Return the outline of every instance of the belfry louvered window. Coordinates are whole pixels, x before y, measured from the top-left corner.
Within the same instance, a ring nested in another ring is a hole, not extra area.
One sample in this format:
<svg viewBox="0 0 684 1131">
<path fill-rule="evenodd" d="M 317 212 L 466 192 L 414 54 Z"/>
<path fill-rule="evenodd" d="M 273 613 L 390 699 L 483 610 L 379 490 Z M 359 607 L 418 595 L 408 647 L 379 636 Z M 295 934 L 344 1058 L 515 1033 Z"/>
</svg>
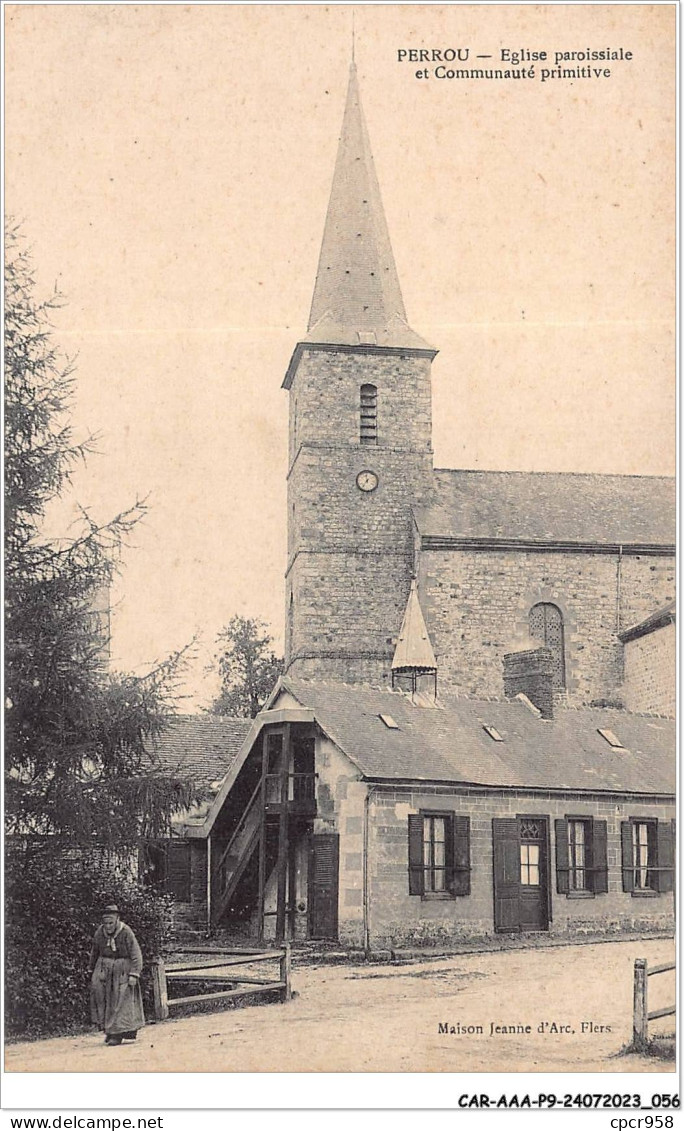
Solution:
<svg viewBox="0 0 684 1131">
<path fill-rule="evenodd" d="M 553 658 L 553 688 L 563 689 L 566 685 L 564 632 L 563 617 L 561 611 L 556 605 L 549 603 L 538 603 L 529 612 L 529 632 L 531 638 L 543 644 L 551 651 Z"/>
<path fill-rule="evenodd" d="M 360 389 L 360 443 L 377 445 L 377 386 L 370 384 L 363 384 Z"/>
</svg>

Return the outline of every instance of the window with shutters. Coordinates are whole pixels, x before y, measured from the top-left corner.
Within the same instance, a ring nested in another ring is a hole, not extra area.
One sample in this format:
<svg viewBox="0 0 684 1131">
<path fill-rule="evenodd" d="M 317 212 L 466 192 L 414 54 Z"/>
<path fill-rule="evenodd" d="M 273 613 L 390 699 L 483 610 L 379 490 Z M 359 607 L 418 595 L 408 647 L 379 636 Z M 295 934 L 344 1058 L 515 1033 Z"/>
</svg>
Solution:
<svg viewBox="0 0 684 1131">
<path fill-rule="evenodd" d="M 623 889 L 635 895 L 649 895 L 655 892 L 672 892 L 674 883 L 674 853 L 675 841 L 672 822 L 638 817 L 634 817 L 621 824 Z"/>
<path fill-rule="evenodd" d="M 423 893 L 444 893 L 447 889 L 447 828 L 448 818 L 441 816 L 425 816 L 423 822 Z"/>
<path fill-rule="evenodd" d="M 631 824 L 632 856 L 632 867 L 633 871 L 632 884 L 634 891 L 657 890 L 655 871 L 657 866 L 656 837 L 657 824 L 651 821 L 633 820 Z"/>
<path fill-rule="evenodd" d="M 570 891 L 584 891 L 589 890 L 588 856 L 591 824 L 584 820 L 568 819 L 568 828 L 569 887 Z"/>
<path fill-rule="evenodd" d="M 422 812 L 409 817 L 409 893 L 428 899 L 441 899 L 470 894 L 470 817 L 442 811 Z"/>
<path fill-rule="evenodd" d="M 557 892 L 571 896 L 590 896 L 607 892 L 608 886 L 607 821 L 590 818 L 570 815 L 555 821 Z"/>
<path fill-rule="evenodd" d="M 564 689 L 566 684 L 564 631 L 563 617 L 561 611 L 555 604 L 542 602 L 532 607 L 529 614 L 529 632 L 532 639 L 540 642 L 551 651 L 553 659 L 553 686 L 557 689 Z"/>
<path fill-rule="evenodd" d="M 370 384 L 363 384 L 360 389 L 360 444 L 377 445 L 377 386 Z"/>
<path fill-rule="evenodd" d="M 636 822 L 632 823 L 632 835 L 634 870 L 634 890 L 653 888 L 653 870 L 656 865 L 654 846 L 654 828 L 651 822 Z"/>
</svg>

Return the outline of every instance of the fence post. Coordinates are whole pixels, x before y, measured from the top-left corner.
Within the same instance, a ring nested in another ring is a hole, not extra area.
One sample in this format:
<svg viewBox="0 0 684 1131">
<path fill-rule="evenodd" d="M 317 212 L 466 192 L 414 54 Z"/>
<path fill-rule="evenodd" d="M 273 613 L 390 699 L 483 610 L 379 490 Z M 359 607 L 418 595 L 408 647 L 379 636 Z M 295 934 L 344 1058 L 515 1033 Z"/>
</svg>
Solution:
<svg viewBox="0 0 684 1131">
<path fill-rule="evenodd" d="M 291 946 L 289 941 L 284 942 L 284 948 L 282 956 L 280 960 L 280 981 L 286 983 L 282 992 L 282 998 L 283 1002 L 291 1000 L 292 996 L 291 983 Z"/>
<path fill-rule="evenodd" d="M 634 997 L 633 1020 L 633 1044 L 636 1049 L 641 1051 L 645 1049 L 648 1042 L 647 978 L 647 959 L 636 958 L 634 965 Z"/>
<path fill-rule="evenodd" d="M 169 1014 L 167 990 L 167 980 L 164 962 L 162 958 L 158 957 L 153 959 L 151 963 L 153 998 L 154 1006 L 154 1016 L 156 1021 L 161 1021 L 167 1019 Z"/>
</svg>

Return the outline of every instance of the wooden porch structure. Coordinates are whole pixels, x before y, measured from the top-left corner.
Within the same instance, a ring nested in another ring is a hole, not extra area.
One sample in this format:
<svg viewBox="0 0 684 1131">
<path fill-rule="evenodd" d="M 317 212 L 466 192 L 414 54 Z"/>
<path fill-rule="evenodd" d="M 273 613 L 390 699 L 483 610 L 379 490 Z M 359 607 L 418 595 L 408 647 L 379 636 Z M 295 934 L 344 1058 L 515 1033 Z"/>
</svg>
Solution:
<svg viewBox="0 0 684 1131">
<path fill-rule="evenodd" d="M 275 940 L 280 943 L 286 938 L 288 911 L 292 911 L 295 876 L 294 844 L 297 836 L 316 816 L 316 775 L 314 771 L 313 735 L 303 738 L 300 731 L 293 742 L 293 724 L 285 723 L 264 729 L 261 738 L 261 770 L 259 779 L 226 844 L 212 840 L 213 856 L 210 879 L 211 927 L 218 927 L 254 854 L 258 851 L 258 875 L 256 901 L 259 942 L 264 940 L 264 916 L 275 914 Z M 277 853 L 275 864 L 277 895 L 275 912 L 265 912 L 266 887 L 273 869 L 269 865 L 268 847 L 277 837 Z"/>
</svg>

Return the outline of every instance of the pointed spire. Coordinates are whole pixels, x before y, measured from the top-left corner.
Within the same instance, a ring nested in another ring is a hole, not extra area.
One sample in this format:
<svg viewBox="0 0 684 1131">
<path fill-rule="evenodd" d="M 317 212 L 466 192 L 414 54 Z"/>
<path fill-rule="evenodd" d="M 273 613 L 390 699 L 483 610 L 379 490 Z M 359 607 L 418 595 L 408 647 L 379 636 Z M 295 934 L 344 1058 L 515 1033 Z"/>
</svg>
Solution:
<svg viewBox="0 0 684 1131">
<path fill-rule="evenodd" d="M 303 341 L 353 345 L 361 344 L 421 349 L 430 348 L 408 325 L 373 161 L 368 134 L 361 105 L 355 62 L 352 57 L 346 103 L 307 334 Z"/>
<path fill-rule="evenodd" d="M 424 672 L 437 670 L 437 665 L 418 596 L 417 583 L 413 578 L 392 665 L 392 672 L 410 669 Z"/>
</svg>

